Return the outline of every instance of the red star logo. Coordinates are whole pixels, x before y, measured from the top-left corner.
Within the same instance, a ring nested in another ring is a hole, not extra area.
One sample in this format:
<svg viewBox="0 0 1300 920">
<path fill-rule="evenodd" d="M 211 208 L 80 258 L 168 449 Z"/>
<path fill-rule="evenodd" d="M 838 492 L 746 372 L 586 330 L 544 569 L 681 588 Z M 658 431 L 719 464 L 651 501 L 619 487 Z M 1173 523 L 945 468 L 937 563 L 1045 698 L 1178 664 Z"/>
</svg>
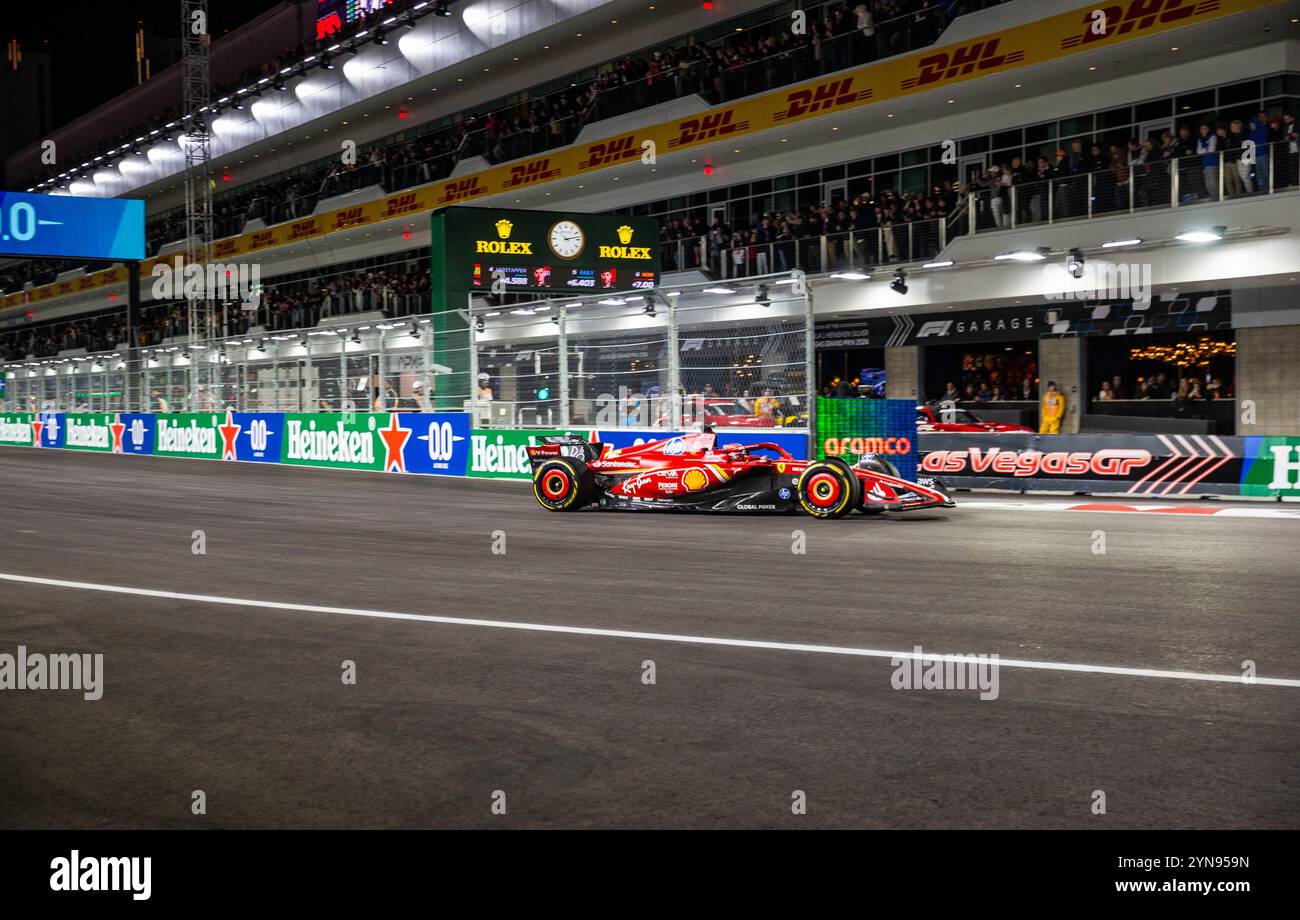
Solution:
<svg viewBox="0 0 1300 920">
<path fill-rule="evenodd" d="M 236 460 L 236 440 L 243 427 L 233 422 L 233 415 L 231 410 L 227 410 L 226 423 L 217 427 L 223 439 L 222 460 Z"/>
<path fill-rule="evenodd" d="M 403 449 L 412 434 L 411 430 L 400 427 L 398 413 L 390 413 L 390 427 L 379 429 L 379 433 L 384 442 L 385 448 L 385 456 L 384 471 L 392 471 L 395 466 L 397 472 L 406 472 L 404 464 Z"/>
<path fill-rule="evenodd" d="M 45 423 L 38 419 L 34 419 L 31 423 L 34 434 L 34 447 L 42 447 L 41 438 L 41 433 Z"/>
<path fill-rule="evenodd" d="M 113 436 L 112 452 L 123 452 L 123 437 L 126 426 L 120 421 L 120 413 L 114 416 L 114 421 L 108 426 Z"/>
</svg>

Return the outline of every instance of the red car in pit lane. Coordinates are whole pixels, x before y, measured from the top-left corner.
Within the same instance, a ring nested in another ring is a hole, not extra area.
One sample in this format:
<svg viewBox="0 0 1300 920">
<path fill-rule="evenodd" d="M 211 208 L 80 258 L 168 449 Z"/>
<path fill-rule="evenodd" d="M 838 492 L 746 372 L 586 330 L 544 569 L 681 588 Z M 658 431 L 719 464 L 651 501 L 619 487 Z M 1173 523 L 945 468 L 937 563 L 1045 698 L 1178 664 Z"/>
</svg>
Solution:
<svg viewBox="0 0 1300 920">
<path fill-rule="evenodd" d="M 958 408 L 947 409 L 928 406 L 917 406 L 917 432 L 1007 433 L 1034 433 L 1034 429 L 1018 424 L 982 420 L 967 410 Z"/>
<path fill-rule="evenodd" d="M 746 411 L 744 407 L 735 400 L 707 398 L 699 400 L 696 421 L 712 426 L 723 427 L 775 427 L 781 424 L 777 417 L 765 417 Z M 670 423 L 668 415 L 661 415 L 657 423 L 659 427 L 667 427 Z"/>
<path fill-rule="evenodd" d="M 902 479 L 891 462 L 875 455 L 866 455 L 854 466 L 837 457 L 819 461 L 797 460 L 775 443 L 717 445 L 717 435 L 705 425 L 702 431 L 618 449 L 571 435 L 547 436 L 528 449 L 535 499 L 549 511 L 573 511 L 593 504 L 602 509 L 720 512 L 804 512 L 817 519 L 840 518 L 856 509 L 868 514 L 955 506 L 941 481 L 929 478 L 914 482 Z"/>
</svg>

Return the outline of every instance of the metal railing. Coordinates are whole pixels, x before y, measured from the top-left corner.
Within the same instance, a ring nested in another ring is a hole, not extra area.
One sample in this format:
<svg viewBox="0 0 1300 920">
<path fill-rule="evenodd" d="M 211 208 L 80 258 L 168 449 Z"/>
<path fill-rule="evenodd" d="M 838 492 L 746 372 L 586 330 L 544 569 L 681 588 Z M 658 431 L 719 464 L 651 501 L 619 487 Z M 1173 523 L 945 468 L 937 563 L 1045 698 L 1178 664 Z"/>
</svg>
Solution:
<svg viewBox="0 0 1300 920">
<path fill-rule="evenodd" d="M 1237 149 L 1107 167 L 1103 169 L 970 190 L 966 195 L 967 215 L 975 215 L 969 230 L 977 233 L 1028 226 L 1225 201 L 1297 188 L 1300 180 L 1294 143 L 1283 140 L 1257 148 L 1249 160 Z"/>
<path fill-rule="evenodd" d="M 481 301 L 445 314 L 278 331 L 255 329 L 244 335 L 187 344 L 165 343 L 143 349 L 30 360 L 0 365 L 5 386 L 0 404 L 6 411 L 409 411 L 438 409 L 470 412 L 479 427 L 515 428 L 573 426 L 669 429 L 706 422 L 719 427 L 809 427 L 813 374 L 811 301 L 799 277 L 787 272 L 734 282 L 721 292 L 714 281 L 679 288 L 557 297 L 497 307 Z"/>
<path fill-rule="evenodd" d="M 756 241 L 737 246 L 723 245 L 722 238 L 708 235 L 668 241 L 661 244 L 661 265 L 664 272 L 696 270 L 709 271 L 721 279 L 747 278 L 777 272 L 800 270 L 808 274 L 843 272 L 865 272 L 884 264 L 913 262 L 935 258 L 947 244 L 950 235 L 947 221 L 941 217 L 922 220 L 902 221 L 866 229 L 812 236 L 789 236 L 762 243 Z"/>
</svg>

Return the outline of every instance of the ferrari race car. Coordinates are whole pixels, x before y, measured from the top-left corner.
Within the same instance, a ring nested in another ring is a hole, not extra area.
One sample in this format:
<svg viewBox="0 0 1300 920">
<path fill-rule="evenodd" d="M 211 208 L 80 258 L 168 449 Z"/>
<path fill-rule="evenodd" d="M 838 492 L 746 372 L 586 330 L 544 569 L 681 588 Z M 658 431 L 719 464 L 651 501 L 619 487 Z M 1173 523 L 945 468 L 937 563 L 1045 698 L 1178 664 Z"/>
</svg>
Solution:
<svg viewBox="0 0 1300 920">
<path fill-rule="evenodd" d="M 729 512 L 787 512 L 800 510 L 818 519 L 840 518 L 856 509 L 866 514 L 955 506 L 941 481 L 929 478 L 913 482 L 902 479 L 892 462 L 868 453 L 855 466 L 837 457 L 819 461 L 797 460 L 773 443 L 716 445 L 716 434 L 706 426 L 702 431 L 617 449 L 572 435 L 546 436 L 528 450 L 535 498 L 545 510 L 572 511 L 594 504 L 603 509 Z"/>
</svg>

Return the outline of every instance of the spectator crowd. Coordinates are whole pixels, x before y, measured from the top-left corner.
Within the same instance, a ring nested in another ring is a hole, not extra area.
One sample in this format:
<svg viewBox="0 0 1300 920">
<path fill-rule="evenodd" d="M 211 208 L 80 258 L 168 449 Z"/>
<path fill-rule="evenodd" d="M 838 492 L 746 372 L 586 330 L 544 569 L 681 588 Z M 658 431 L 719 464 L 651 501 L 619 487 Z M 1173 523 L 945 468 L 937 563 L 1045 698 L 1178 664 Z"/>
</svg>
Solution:
<svg viewBox="0 0 1300 920">
<path fill-rule="evenodd" d="M 323 278 L 295 281 L 264 288 L 263 301 L 257 313 L 244 312 L 234 305 L 216 311 L 220 336 L 245 335 L 254 325 L 270 332 L 316 326 L 321 320 L 377 310 L 392 318 L 428 312 L 430 303 L 430 272 L 428 268 L 405 270 L 391 266 L 352 271 L 341 265 L 342 273 Z M 0 329 L 0 361 L 21 361 L 30 356 L 40 358 L 54 357 L 64 350 L 85 349 L 88 353 L 107 351 L 127 342 L 126 316 L 121 311 L 19 328 Z M 142 305 L 139 338 L 140 347 L 150 347 L 187 334 L 189 307 L 184 301 Z"/>
<path fill-rule="evenodd" d="M 1067 218 L 1127 209 L 1171 206 L 1176 191 L 1179 204 L 1236 197 L 1296 185 L 1300 175 L 1295 114 L 1271 115 L 1262 110 L 1249 118 L 1207 119 L 1194 126 L 1188 122 L 1155 138 L 1088 142 L 1076 138 L 1052 156 L 1026 160 L 1016 156 L 972 179 L 965 188 L 976 195 L 978 229 L 994 229 L 1046 220 Z"/>
<path fill-rule="evenodd" d="M 374 184 L 390 192 L 447 177 L 460 158 L 480 156 L 495 164 L 571 144 L 587 121 L 600 120 L 695 93 L 717 104 L 932 43 L 950 20 L 969 6 L 987 6 L 991 2 L 941 3 L 936 0 L 837 0 L 807 10 L 806 26 L 796 33 L 788 15 L 710 42 L 686 42 L 609 62 L 597 69 L 596 77 L 512 106 L 481 113 L 471 113 L 450 124 L 437 126 L 418 137 L 398 142 L 380 141 L 359 153 L 357 164 L 345 166 L 332 159 L 300 173 L 216 199 L 213 230 L 218 237 L 238 234 L 246 222 L 260 218 L 271 224 L 310 214 L 319 200 Z M 177 211 L 152 221 L 148 232 L 150 254 L 184 236 L 184 213 Z M 243 85 L 262 76 L 275 76 L 283 63 L 320 49 L 293 48 L 235 84 Z"/>
</svg>

